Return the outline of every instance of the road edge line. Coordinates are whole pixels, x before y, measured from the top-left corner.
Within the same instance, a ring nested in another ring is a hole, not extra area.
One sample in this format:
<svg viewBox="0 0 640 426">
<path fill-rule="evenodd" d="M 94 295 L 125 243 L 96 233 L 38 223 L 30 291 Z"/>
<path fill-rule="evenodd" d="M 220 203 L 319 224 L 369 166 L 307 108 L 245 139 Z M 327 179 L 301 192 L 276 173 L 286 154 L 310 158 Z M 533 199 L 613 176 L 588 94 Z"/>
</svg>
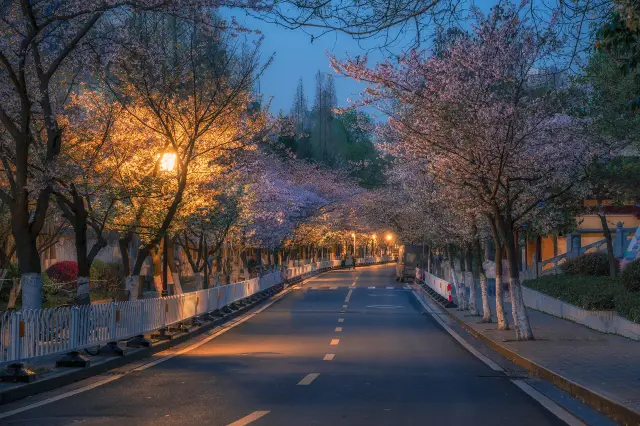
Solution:
<svg viewBox="0 0 640 426">
<path fill-rule="evenodd" d="M 524 380 L 509 380 L 544 408 L 561 420 L 571 426 L 582 426 L 587 425 L 583 421 L 523 381 Z M 412 292 L 420 304 L 424 307 L 426 312 L 449 334 L 469 352 L 485 364 L 495 371 L 506 372 L 503 368 L 471 346 L 466 340 L 441 320 L 437 315 L 418 294 L 415 288 Z"/>
</svg>

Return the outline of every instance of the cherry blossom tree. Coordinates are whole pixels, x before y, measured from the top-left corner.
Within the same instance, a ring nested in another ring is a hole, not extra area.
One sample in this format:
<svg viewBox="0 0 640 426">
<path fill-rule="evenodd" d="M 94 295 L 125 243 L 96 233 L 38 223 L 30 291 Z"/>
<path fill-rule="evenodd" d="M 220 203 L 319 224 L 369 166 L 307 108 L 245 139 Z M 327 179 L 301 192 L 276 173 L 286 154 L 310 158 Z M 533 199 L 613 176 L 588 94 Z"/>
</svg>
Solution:
<svg viewBox="0 0 640 426">
<path fill-rule="evenodd" d="M 505 247 L 509 268 L 512 309 L 517 340 L 528 340 L 533 338 L 521 292 L 516 247 L 514 236 L 521 225 L 534 217 L 544 217 L 553 201 L 565 196 L 578 179 L 573 166 L 584 150 L 580 143 L 581 122 L 566 115 L 559 88 L 539 85 L 532 77 L 536 67 L 540 67 L 559 50 L 559 44 L 551 31 L 539 35 L 528 21 L 521 18 L 518 9 L 508 6 L 494 8 L 488 16 L 476 11 L 476 23 L 470 36 L 457 38 L 440 58 L 426 57 L 425 52 L 411 50 L 397 65 L 387 62 L 370 69 L 363 60 L 331 61 L 338 72 L 369 82 L 365 102 L 377 104 L 390 115 L 389 126 L 401 136 L 395 139 L 397 144 L 386 147 L 392 152 L 424 159 L 430 173 L 454 199 L 473 197 L 467 207 L 481 214 L 493 216 Z"/>
</svg>

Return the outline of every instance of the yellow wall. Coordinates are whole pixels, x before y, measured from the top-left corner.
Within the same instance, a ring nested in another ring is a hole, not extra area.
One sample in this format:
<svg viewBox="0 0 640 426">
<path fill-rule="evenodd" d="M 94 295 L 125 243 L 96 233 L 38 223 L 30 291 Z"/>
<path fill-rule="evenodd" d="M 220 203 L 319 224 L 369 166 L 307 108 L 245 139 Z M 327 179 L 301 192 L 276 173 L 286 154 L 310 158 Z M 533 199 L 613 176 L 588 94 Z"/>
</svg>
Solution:
<svg viewBox="0 0 640 426">
<path fill-rule="evenodd" d="M 618 222 L 622 222 L 624 228 L 635 228 L 640 225 L 640 220 L 633 215 L 612 215 L 607 217 L 608 224 L 610 229 L 615 229 Z M 582 216 L 577 220 L 582 223 L 580 223 L 577 229 L 601 229 L 602 225 L 601 224 L 600 218 L 594 215 L 590 215 L 586 216 Z"/>
</svg>

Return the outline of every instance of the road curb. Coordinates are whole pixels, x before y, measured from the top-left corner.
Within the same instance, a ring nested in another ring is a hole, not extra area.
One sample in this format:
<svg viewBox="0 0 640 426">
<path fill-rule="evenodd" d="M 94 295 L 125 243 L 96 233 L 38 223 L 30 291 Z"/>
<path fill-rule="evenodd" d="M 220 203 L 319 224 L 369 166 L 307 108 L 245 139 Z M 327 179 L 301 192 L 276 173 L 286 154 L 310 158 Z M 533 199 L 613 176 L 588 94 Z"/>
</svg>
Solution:
<svg viewBox="0 0 640 426">
<path fill-rule="evenodd" d="M 163 340 L 157 341 L 147 348 L 142 348 L 129 351 L 125 356 L 114 357 L 94 365 L 84 368 L 70 369 L 59 375 L 43 378 L 37 381 L 6 390 L 0 391 L 0 406 L 42 393 L 56 389 L 87 378 L 92 377 L 152 355 L 170 348 L 187 341 L 218 326 L 225 324 L 239 316 L 258 308 L 274 298 L 284 293 L 290 288 L 307 280 L 321 275 L 333 269 L 329 269 L 304 278 L 287 281 L 273 286 L 275 288 L 279 287 L 278 291 L 265 298 L 243 307 L 221 318 L 203 324 L 186 332 L 174 335 L 171 340 Z"/>
<path fill-rule="evenodd" d="M 476 330 L 465 322 L 461 320 L 427 293 L 419 284 L 417 288 L 432 300 L 458 324 L 468 332 L 504 357 L 533 373 L 537 376 L 541 377 L 593 407 L 599 411 L 604 413 L 611 417 L 615 420 L 625 425 L 640 425 L 640 414 L 624 406 L 605 397 L 597 392 L 592 390 L 569 379 L 501 345 L 494 340 Z"/>
</svg>

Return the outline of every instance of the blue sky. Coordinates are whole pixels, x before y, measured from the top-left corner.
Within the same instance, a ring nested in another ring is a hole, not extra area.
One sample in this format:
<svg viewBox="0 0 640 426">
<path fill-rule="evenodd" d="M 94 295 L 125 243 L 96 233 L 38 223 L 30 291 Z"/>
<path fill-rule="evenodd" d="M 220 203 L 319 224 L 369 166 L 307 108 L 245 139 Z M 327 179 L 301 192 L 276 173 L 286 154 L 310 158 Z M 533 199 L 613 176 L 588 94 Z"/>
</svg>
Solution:
<svg viewBox="0 0 640 426">
<path fill-rule="evenodd" d="M 311 36 L 300 30 L 290 30 L 271 24 L 266 24 L 253 18 L 236 16 L 238 22 L 252 29 L 259 29 L 264 35 L 262 54 L 264 61 L 271 55 L 275 54 L 274 60 L 260 80 L 260 89 L 266 100 L 272 97 L 272 104 L 271 111 L 275 113 L 282 110 L 287 114 L 291 107 L 294 94 L 299 78 L 303 79 L 305 92 L 311 108 L 313 102 L 315 83 L 315 75 L 318 70 L 334 75 L 338 102 L 339 106 L 346 106 L 348 98 L 356 98 L 365 86 L 349 78 L 335 75 L 329 64 L 327 52 L 342 58 L 349 56 L 361 55 L 366 52 L 351 37 L 338 33 L 328 34 L 311 42 Z M 383 54 L 378 50 L 369 51 L 370 62 L 374 63 L 384 58 Z"/>
</svg>

